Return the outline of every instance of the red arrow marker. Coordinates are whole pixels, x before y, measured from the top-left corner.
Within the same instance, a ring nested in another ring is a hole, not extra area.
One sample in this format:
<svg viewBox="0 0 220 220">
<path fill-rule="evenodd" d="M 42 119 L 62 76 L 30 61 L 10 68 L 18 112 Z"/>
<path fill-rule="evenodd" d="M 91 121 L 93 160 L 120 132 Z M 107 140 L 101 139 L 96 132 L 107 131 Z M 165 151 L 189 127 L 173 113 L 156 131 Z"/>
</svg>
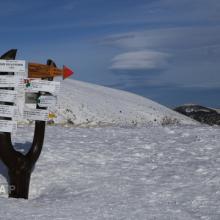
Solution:
<svg viewBox="0 0 220 220">
<path fill-rule="evenodd" d="M 63 79 L 65 79 L 72 75 L 73 73 L 74 75 L 74 71 L 73 71 L 67 67 L 65 66 L 63 66 Z"/>
</svg>

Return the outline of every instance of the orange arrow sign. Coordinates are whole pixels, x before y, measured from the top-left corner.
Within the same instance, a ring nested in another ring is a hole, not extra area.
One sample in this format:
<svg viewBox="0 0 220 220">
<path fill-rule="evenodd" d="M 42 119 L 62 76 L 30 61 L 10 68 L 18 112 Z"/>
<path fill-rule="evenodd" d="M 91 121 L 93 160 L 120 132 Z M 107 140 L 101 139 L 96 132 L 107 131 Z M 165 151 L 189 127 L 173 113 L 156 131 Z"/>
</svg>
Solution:
<svg viewBox="0 0 220 220">
<path fill-rule="evenodd" d="M 63 80 L 64 79 L 70 76 L 74 73 L 72 70 L 65 66 L 63 66 L 63 69 L 57 68 L 55 67 L 42 64 L 32 63 L 28 63 L 28 77 L 31 78 L 46 78 L 59 76 L 63 76 Z"/>
</svg>

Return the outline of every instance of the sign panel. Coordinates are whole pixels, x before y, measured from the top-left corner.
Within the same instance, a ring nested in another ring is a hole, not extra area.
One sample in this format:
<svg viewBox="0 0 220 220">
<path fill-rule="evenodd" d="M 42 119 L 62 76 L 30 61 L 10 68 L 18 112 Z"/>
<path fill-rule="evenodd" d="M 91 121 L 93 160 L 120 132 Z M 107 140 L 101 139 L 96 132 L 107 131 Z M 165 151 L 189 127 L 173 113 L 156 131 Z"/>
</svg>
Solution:
<svg viewBox="0 0 220 220">
<path fill-rule="evenodd" d="M 48 92 L 54 94 L 58 94 L 60 89 L 60 82 L 58 82 L 42 80 L 25 79 L 25 91 L 28 92 L 40 92 L 38 91 L 44 92 Z"/>
<path fill-rule="evenodd" d="M 57 98 L 53 96 L 49 96 L 44 95 L 40 96 L 37 100 L 37 104 L 41 107 L 50 107 L 55 106 L 57 102 Z"/>
<path fill-rule="evenodd" d="M 0 101 L 5 102 L 9 102 L 14 103 L 16 99 L 17 93 L 17 91 L 11 90 L 7 90 L 1 89 L 0 92 Z"/>
<path fill-rule="evenodd" d="M 33 120 L 47 121 L 48 119 L 48 114 L 49 114 L 48 110 L 36 109 L 24 109 L 23 116 L 24 119 Z"/>
<path fill-rule="evenodd" d="M 28 74 L 26 70 L 25 72 L 14 72 L 15 77 L 16 76 L 19 76 L 24 78 L 28 78 Z"/>
<path fill-rule="evenodd" d="M 31 63 L 29 63 L 28 66 L 28 77 L 31 78 L 45 78 L 63 75 L 63 70 L 55 67 L 43 64 Z"/>
<path fill-rule="evenodd" d="M 25 104 L 38 104 L 38 106 L 43 107 L 52 107 L 56 105 L 57 101 L 57 97 L 49 95 L 41 95 L 39 98 L 37 93 L 25 93 Z"/>
<path fill-rule="evenodd" d="M 38 94 L 36 93 L 25 93 L 25 103 L 28 104 L 36 104 L 37 102 Z"/>
<path fill-rule="evenodd" d="M 11 105 L 2 105 L 1 103 L 0 108 L 0 116 L 3 117 L 7 117 L 11 118 L 14 117 L 16 109 L 16 107 Z"/>
<path fill-rule="evenodd" d="M 63 69 L 58 68 L 56 67 L 45 65 L 46 64 L 29 63 L 28 66 L 28 77 L 31 78 L 46 78 L 59 76 L 63 76 L 63 80 L 64 79 L 70 76 L 74 73 L 71 69 L 65 66 L 63 66 Z"/>
<path fill-rule="evenodd" d="M 17 129 L 17 123 L 14 121 L 4 120 L 0 120 L 0 132 L 4 132 L 15 133 Z"/>
<path fill-rule="evenodd" d="M 0 72 L 25 72 L 25 61 L 23 60 L 0 60 Z"/>
<path fill-rule="evenodd" d="M 13 75 L 3 75 L 1 76 L 0 77 L 0 88 L 15 87 L 19 84 L 19 78 Z"/>
</svg>

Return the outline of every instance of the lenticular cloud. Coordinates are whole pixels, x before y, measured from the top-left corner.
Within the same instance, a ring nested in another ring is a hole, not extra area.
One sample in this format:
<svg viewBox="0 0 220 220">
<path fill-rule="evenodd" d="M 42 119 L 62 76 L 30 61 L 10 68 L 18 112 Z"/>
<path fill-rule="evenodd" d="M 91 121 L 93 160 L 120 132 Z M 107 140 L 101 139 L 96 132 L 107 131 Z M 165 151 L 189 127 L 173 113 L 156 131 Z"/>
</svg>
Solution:
<svg viewBox="0 0 220 220">
<path fill-rule="evenodd" d="M 168 59 L 170 55 L 166 53 L 152 51 L 148 51 L 144 50 L 146 51 L 139 51 L 123 53 L 116 56 L 112 59 L 112 64 L 110 68 L 114 70 L 142 70 L 147 69 L 145 70 L 152 69 L 158 69 L 165 68 L 167 64 L 167 59 Z"/>
</svg>

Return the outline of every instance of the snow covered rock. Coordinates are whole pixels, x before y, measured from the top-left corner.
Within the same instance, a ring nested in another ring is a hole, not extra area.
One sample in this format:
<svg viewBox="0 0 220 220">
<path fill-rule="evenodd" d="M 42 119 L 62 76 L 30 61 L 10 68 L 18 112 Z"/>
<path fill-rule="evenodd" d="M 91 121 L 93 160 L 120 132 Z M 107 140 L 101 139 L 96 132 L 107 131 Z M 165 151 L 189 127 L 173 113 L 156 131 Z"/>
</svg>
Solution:
<svg viewBox="0 0 220 220">
<path fill-rule="evenodd" d="M 58 106 L 51 110 L 52 115 L 57 116 L 51 120 L 52 123 L 59 124 L 71 124 L 75 126 L 87 127 L 96 126 L 114 125 L 119 126 L 140 126 L 148 124 L 160 124 L 164 125 L 171 124 L 196 124 L 196 122 L 191 119 L 148 99 L 128 92 L 105 87 L 79 81 L 69 79 L 61 82 L 61 91 L 58 100 Z"/>
</svg>

